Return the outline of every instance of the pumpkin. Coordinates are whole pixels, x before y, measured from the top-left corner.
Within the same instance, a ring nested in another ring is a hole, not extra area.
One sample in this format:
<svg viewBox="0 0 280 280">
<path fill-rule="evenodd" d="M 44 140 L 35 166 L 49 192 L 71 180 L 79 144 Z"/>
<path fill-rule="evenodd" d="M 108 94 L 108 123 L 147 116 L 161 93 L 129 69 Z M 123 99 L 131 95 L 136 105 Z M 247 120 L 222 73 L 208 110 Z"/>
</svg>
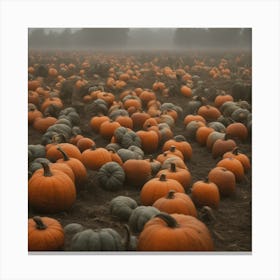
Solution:
<svg viewBox="0 0 280 280">
<path fill-rule="evenodd" d="M 177 149 L 181 151 L 184 157 L 184 160 L 190 160 L 192 156 L 192 148 L 189 142 L 187 142 L 185 138 L 176 137 L 173 139 L 171 139 L 165 142 L 162 148 L 162 151 L 166 151 L 170 149 L 171 146 L 175 146 Z"/>
<path fill-rule="evenodd" d="M 185 85 L 182 85 L 180 89 L 180 93 L 184 96 L 186 97 L 190 97 L 192 96 L 192 92 L 191 88 Z"/>
<path fill-rule="evenodd" d="M 81 162 L 85 165 L 85 167 L 92 170 L 97 170 L 104 164 L 111 161 L 112 158 L 110 152 L 104 148 L 96 148 L 96 145 L 93 145 L 91 149 L 88 149 L 84 151 L 83 150 Z"/>
<path fill-rule="evenodd" d="M 76 232 L 80 232 L 84 230 L 84 228 L 81 224 L 75 223 L 69 223 L 71 224 L 67 224 L 64 228 L 64 231 L 66 235 L 72 235 L 78 233 Z"/>
<path fill-rule="evenodd" d="M 229 94 L 220 94 L 216 96 L 214 102 L 215 106 L 218 108 L 226 102 L 229 101 L 234 101 L 232 96 Z"/>
<path fill-rule="evenodd" d="M 143 230 L 139 236 L 137 250 L 142 251 L 214 251 L 214 244 L 209 231 L 206 225 L 193 216 L 181 214 L 175 214 L 159 213 L 154 218 L 147 222 Z"/>
<path fill-rule="evenodd" d="M 216 166 L 221 167 L 223 167 L 229 170 L 234 173 L 237 182 L 243 181 L 242 180 L 244 179 L 244 169 L 242 164 L 238 159 L 234 158 L 224 158 L 218 162 Z"/>
<path fill-rule="evenodd" d="M 57 147 L 58 151 L 62 154 L 63 158 L 57 160 L 57 163 L 64 163 L 68 165 L 72 170 L 75 176 L 75 179 L 76 187 L 82 184 L 86 181 L 87 177 L 87 172 L 85 167 L 81 161 L 75 158 L 69 157 L 67 153 L 60 147 Z"/>
<path fill-rule="evenodd" d="M 52 117 L 38 117 L 34 119 L 33 124 L 34 129 L 41 133 L 45 133 L 49 127 L 55 124 L 57 120 L 56 118 Z"/>
<path fill-rule="evenodd" d="M 119 143 L 120 143 L 123 148 L 129 148 L 131 146 L 136 146 L 141 148 L 141 138 L 133 131 L 128 131 L 124 133 Z"/>
<path fill-rule="evenodd" d="M 167 195 L 156 200 L 152 206 L 158 209 L 162 212 L 167 212 L 165 213 L 171 214 L 175 213 L 189 215 L 196 217 L 197 217 L 197 212 L 194 204 L 191 199 L 187 194 L 176 192 L 174 190 L 170 190 Z"/>
<path fill-rule="evenodd" d="M 95 116 L 91 118 L 90 122 L 90 126 L 95 132 L 99 132 L 101 124 L 106 121 L 108 121 L 111 119 L 107 116 L 101 115 L 97 116 Z"/>
<path fill-rule="evenodd" d="M 199 127 L 196 131 L 196 137 L 195 135 L 196 140 L 201 146 L 205 146 L 207 141 L 207 139 L 210 133 L 214 131 L 214 129 L 210 127 L 202 126 L 204 127 Z"/>
<path fill-rule="evenodd" d="M 215 183 L 219 189 L 219 191 L 220 195 L 225 196 L 229 196 L 235 193 L 236 185 L 235 174 L 225 168 L 221 167 L 216 167 L 212 169 L 209 171 L 208 176 L 209 181 Z"/>
<path fill-rule="evenodd" d="M 176 165 L 174 162 L 170 164 L 170 168 L 159 171 L 156 176 L 157 178 L 161 176 L 161 174 L 165 174 L 167 179 L 173 179 L 179 182 L 184 188 L 186 190 L 191 186 L 192 176 L 191 178 L 191 173 L 185 168 L 180 168 L 176 167 Z"/>
<path fill-rule="evenodd" d="M 164 196 L 171 190 L 175 190 L 175 191 L 184 193 L 185 191 L 182 185 L 177 181 L 173 179 L 167 179 L 165 173 L 161 174 L 159 178 L 154 178 L 145 183 L 141 190 L 140 195 L 140 199 L 142 204 L 148 206 L 146 205 L 151 205 L 159 198 Z"/>
<path fill-rule="evenodd" d="M 45 163 L 41 163 L 43 167 L 43 170 L 37 170 L 28 181 L 28 201 L 31 207 L 37 210 L 42 212 L 55 213 L 67 210 L 71 208 L 74 203 L 76 199 L 76 189 L 74 184 L 70 177 L 63 172 L 58 170 L 51 171 L 49 165 Z"/>
<path fill-rule="evenodd" d="M 111 120 L 109 121 L 104 121 L 100 126 L 99 132 L 102 137 L 106 139 L 111 139 L 113 135 L 115 130 L 119 127 L 121 126 L 118 122 Z"/>
<path fill-rule="evenodd" d="M 240 123 L 236 123 L 238 122 L 230 124 L 226 128 L 226 133 L 230 138 L 237 139 L 243 141 L 245 141 L 248 137 L 248 130 L 247 128 L 244 124 Z"/>
<path fill-rule="evenodd" d="M 37 110 L 35 106 L 32 106 L 32 107 L 28 109 L 28 123 L 29 125 L 33 124 L 34 121 L 38 118 L 43 118 L 43 114 L 38 110 Z"/>
<path fill-rule="evenodd" d="M 216 184 L 212 182 L 209 182 L 208 179 L 204 181 L 200 180 L 194 183 L 191 190 L 191 196 L 195 204 L 199 207 L 204 206 L 208 206 L 212 208 L 218 208 L 220 200 L 219 190 Z"/>
<path fill-rule="evenodd" d="M 151 164 L 152 175 L 154 175 L 159 172 L 159 171 L 161 167 L 161 163 L 155 159 L 151 156 L 148 158 L 144 160 L 148 162 L 149 162 L 150 166 Z"/>
<path fill-rule="evenodd" d="M 76 144 L 80 151 L 83 152 L 85 150 L 91 148 L 94 144 L 95 146 L 95 142 L 92 139 L 85 137 L 82 138 L 77 141 L 77 144 Z"/>
<path fill-rule="evenodd" d="M 196 134 L 196 130 L 197 131 L 199 127 L 203 127 L 206 125 L 203 122 L 199 121 L 190 121 L 192 122 L 188 123 L 185 129 L 188 139 L 189 137 L 191 140 L 195 139 Z"/>
<path fill-rule="evenodd" d="M 157 151 L 159 142 L 159 138 L 158 134 L 154 131 L 148 131 L 140 130 L 135 133 L 140 137 L 143 151 L 147 154 L 151 154 Z"/>
<path fill-rule="evenodd" d="M 64 231 L 60 223 L 56 219 L 45 217 L 34 216 L 33 218 L 28 219 L 28 251 L 57 251 L 62 249 L 64 245 L 64 241 L 65 237 L 64 235 Z"/>
<path fill-rule="evenodd" d="M 128 223 L 129 225 L 130 230 L 134 233 L 140 233 L 143 229 L 146 223 L 153 217 L 160 212 L 158 209 L 152 206 L 139 206 L 135 208 L 130 215 Z"/>
<path fill-rule="evenodd" d="M 53 170 L 59 170 L 63 172 L 70 177 L 73 182 L 75 182 L 75 176 L 73 170 L 66 164 L 62 162 L 59 163 L 57 162 L 55 163 L 50 164 L 50 168 L 51 172 Z"/>
<path fill-rule="evenodd" d="M 235 147 L 233 150 L 228 152 L 223 155 L 223 158 L 234 158 L 240 161 L 242 164 L 245 172 L 247 172 L 251 167 L 250 161 L 248 157 L 244 154 L 239 151 L 238 147 Z"/>
<path fill-rule="evenodd" d="M 119 116 L 114 120 L 117 122 L 122 126 L 125 127 L 132 129 L 133 127 L 133 123 L 132 119 L 128 116 Z"/>
<path fill-rule="evenodd" d="M 100 168 L 97 174 L 97 179 L 99 183 L 100 187 L 106 190 L 113 191 L 119 190 L 122 187 L 125 180 L 125 173 L 123 169 L 118 163 L 114 162 L 107 162 Z"/>
<path fill-rule="evenodd" d="M 61 143 L 59 144 L 54 144 L 49 147 L 46 152 L 46 156 L 50 161 L 54 162 L 63 157 L 63 156 L 59 150 L 56 148 L 60 147 L 65 152 L 66 152 L 69 157 L 78 159 L 79 160 L 83 159 L 80 151 L 75 145 L 68 143 Z"/>
<path fill-rule="evenodd" d="M 175 156 L 170 156 L 172 157 L 167 158 L 163 163 L 161 166 L 161 169 L 169 169 L 172 163 L 173 163 L 179 168 L 183 168 L 187 169 L 187 167 L 184 161 L 181 159 Z"/>
<path fill-rule="evenodd" d="M 206 145 L 208 150 L 211 151 L 212 151 L 212 148 L 215 142 L 219 139 L 224 139 L 225 137 L 225 133 L 217 132 L 218 131 L 214 131 L 210 133 L 207 138 Z"/>
<path fill-rule="evenodd" d="M 145 122 L 145 121 L 151 117 L 148 113 L 144 112 L 136 112 L 131 115 L 131 118 L 133 122 L 133 128 L 137 130 L 138 129 L 142 129 Z"/>
<path fill-rule="evenodd" d="M 95 229 L 97 230 L 87 229 L 79 232 L 74 235 L 71 241 L 71 250 L 74 251 L 119 251 L 123 250 L 123 246 L 121 237 L 114 229 L 108 228 L 103 228 L 101 229 Z"/>
<path fill-rule="evenodd" d="M 28 160 L 31 161 L 35 159 L 40 157 L 41 158 L 45 157 L 46 153 L 45 146 L 38 144 L 34 144 L 36 145 L 28 145 Z"/>
<path fill-rule="evenodd" d="M 142 187 L 144 183 L 148 181 L 151 177 L 152 169 L 151 170 L 151 165 L 147 161 L 140 159 L 139 160 L 135 159 L 128 159 L 123 165 L 123 169 L 126 175 L 126 182 L 130 185 L 138 187 Z"/>
<path fill-rule="evenodd" d="M 199 121 L 204 123 L 205 125 L 206 123 L 206 121 L 202 116 L 198 115 L 189 114 L 185 116 L 184 121 L 183 121 L 185 126 L 186 126 L 192 121 Z"/>
<path fill-rule="evenodd" d="M 221 156 L 225 153 L 232 150 L 233 149 L 237 146 L 234 140 L 230 139 L 227 138 L 227 134 L 226 134 L 224 139 L 219 139 L 216 141 L 215 142 L 212 147 L 212 155 L 214 159 L 215 159 Z"/>
<path fill-rule="evenodd" d="M 109 208 L 110 214 L 117 217 L 121 220 L 124 221 L 128 221 L 129 218 L 134 208 L 135 209 L 137 206 L 137 202 L 133 199 L 129 197 L 125 196 L 117 196 L 110 201 Z"/>
<path fill-rule="evenodd" d="M 214 121 L 218 119 L 221 115 L 221 112 L 215 107 L 210 105 L 203 105 L 198 109 L 197 114 L 201 116 L 207 121 Z"/>
</svg>

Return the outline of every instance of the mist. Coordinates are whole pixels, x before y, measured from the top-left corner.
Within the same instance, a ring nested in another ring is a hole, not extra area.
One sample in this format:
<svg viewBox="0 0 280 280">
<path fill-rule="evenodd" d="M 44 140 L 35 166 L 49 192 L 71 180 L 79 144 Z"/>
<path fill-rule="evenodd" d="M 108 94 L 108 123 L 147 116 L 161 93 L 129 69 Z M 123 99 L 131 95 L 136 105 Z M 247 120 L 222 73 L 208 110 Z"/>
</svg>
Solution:
<svg viewBox="0 0 280 280">
<path fill-rule="evenodd" d="M 252 38 L 252 32 L 251 28 L 30 28 L 28 34 L 28 43 L 29 49 L 48 49 L 67 50 L 92 50 L 101 51 L 124 50 L 170 50 L 174 51 L 187 50 L 215 50 L 222 49 L 235 50 L 246 49 L 251 50 Z"/>
</svg>

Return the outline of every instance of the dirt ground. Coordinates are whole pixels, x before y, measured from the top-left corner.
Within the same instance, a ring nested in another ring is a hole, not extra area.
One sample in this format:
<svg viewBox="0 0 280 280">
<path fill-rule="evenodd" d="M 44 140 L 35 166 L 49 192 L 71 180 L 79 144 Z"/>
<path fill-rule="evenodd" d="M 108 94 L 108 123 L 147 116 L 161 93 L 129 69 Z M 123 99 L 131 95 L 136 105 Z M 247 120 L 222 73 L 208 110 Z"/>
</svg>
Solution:
<svg viewBox="0 0 280 280">
<path fill-rule="evenodd" d="M 249 172 L 241 183 L 237 183 L 237 186 L 235 195 L 227 198 L 222 197 L 219 208 L 213 211 L 215 218 L 209 220 L 203 217 L 201 210 L 198 209 L 199 216 L 208 227 L 212 235 L 216 251 L 230 252 L 231 251 L 246 252 L 252 250 L 252 212 L 251 201 L 252 197 L 251 172 Z M 95 172 L 89 171 L 88 175 L 88 180 L 85 185 L 81 187 L 77 194 L 77 201 L 69 211 L 56 214 L 50 214 L 47 216 L 55 218 L 64 226 L 70 223 L 80 223 L 86 228 L 90 228 L 94 229 L 108 227 L 115 229 L 123 236 L 126 234 L 122 223 L 110 215 L 109 210 L 109 202 L 115 197 L 119 195 L 123 195 L 131 197 L 140 205 L 140 194 L 139 189 L 125 185 L 121 190 L 114 192 L 106 191 L 99 187 L 95 178 Z M 213 159 L 211 153 L 207 151 L 207 147 L 202 147 L 195 141 L 188 139 L 193 149 L 193 155 L 190 161 L 186 162 L 188 168 L 191 173 L 193 182 L 203 179 L 207 176 L 208 172 L 213 168 L 220 159 Z M 165 98 L 159 97 L 159 101 L 170 102 L 180 105 L 184 109 L 183 117 L 177 121 L 174 131 L 174 135 L 180 134 L 185 135 L 185 130 L 183 122 L 183 118 L 186 114 L 187 103 L 191 100 L 181 95 L 177 95 Z M 85 114 L 81 113 L 81 123 L 80 127 L 84 136 L 92 138 L 96 143 L 98 148 L 106 146 L 109 142 L 91 130 L 89 126 L 89 118 Z M 29 144 L 40 144 L 42 135 L 29 125 L 28 136 Z M 251 159 L 251 140 L 248 140 L 244 143 L 238 143 L 239 149 Z M 68 251 L 70 250 L 69 244 L 70 240 L 67 239 L 63 250 Z M 40 214 L 29 209 L 28 217 Z M 146 86 L 151 86 L 152 81 L 148 81 Z"/>
</svg>

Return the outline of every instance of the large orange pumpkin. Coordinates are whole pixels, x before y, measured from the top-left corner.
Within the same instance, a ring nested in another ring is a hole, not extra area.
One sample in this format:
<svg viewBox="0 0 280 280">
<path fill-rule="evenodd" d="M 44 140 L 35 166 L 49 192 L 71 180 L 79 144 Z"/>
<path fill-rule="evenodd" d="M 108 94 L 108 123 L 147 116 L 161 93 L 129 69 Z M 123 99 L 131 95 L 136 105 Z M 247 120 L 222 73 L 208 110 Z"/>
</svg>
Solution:
<svg viewBox="0 0 280 280">
<path fill-rule="evenodd" d="M 214 244 L 209 231 L 206 225 L 193 216 L 181 214 L 174 214 L 160 213 L 146 223 L 144 229 L 139 236 L 137 250 L 142 251 L 214 251 Z"/>
<path fill-rule="evenodd" d="M 63 228 L 61 224 L 55 219 L 47 217 L 43 217 L 35 216 L 35 217 L 28 219 L 28 251 L 57 251 L 62 249 L 64 245 L 64 241 L 65 237 Z"/>
</svg>

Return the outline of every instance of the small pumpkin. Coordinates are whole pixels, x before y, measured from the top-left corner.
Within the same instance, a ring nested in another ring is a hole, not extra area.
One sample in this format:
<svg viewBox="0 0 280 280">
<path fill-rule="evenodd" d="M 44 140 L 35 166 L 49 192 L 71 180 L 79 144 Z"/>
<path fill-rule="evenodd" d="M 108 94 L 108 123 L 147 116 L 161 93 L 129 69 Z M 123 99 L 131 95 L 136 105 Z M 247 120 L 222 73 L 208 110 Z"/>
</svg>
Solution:
<svg viewBox="0 0 280 280">
<path fill-rule="evenodd" d="M 126 175 L 126 182 L 131 185 L 134 186 L 138 187 L 142 187 L 144 183 L 148 181 L 151 177 L 152 169 L 151 170 L 151 165 L 147 161 L 140 159 L 128 159 L 123 165 L 123 169 Z"/>
<path fill-rule="evenodd" d="M 60 147 L 57 147 L 58 151 L 61 153 L 63 158 L 57 160 L 58 163 L 64 163 L 68 165 L 72 170 L 75 176 L 75 179 L 76 187 L 82 184 L 86 181 L 87 177 L 87 172 L 85 167 L 81 161 L 75 158 L 73 158 L 69 157 L 67 153 Z"/>
<path fill-rule="evenodd" d="M 182 135 L 182 138 L 178 137 L 176 137 L 165 142 L 162 148 L 163 151 L 165 151 L 169 150 L 171 146 L 175 146 L 177 149 L 181 151 L 184 157 L 184 160 L 190 160 L 192 156 L 192 148 L 189 142 L 187 142 L 185 138 Z"/>
<path fill-rule="evenodd" d="M 123 250 L 123 246 L 121 237 L 114 229 L 108 228 L 103 228 L 101 229 L 95 229 L 97 230 L 87 229 L 79 232 L 74 235 L 71 241 L 71 250 L 74 251 L 119 251 Z"/>
<path fill-rule="evenodd" d="M 58 251 L 63 249 L 65 237 L 63 228 L 61 224 L 55 219 L 48 217 L 33 216 L 35 217 L 28 219 L 28 251 Z"/>
<path fill-rule="evenodd" d="M 198 109 L 197 114 L 201 116 L 207 121 L 214 121 L 218 119 L 221 115 L 221 112 L 215 107 L 210 105 L 203 105 Z"/>
<path fill-rule="evenodd" d="M 242 164 L 238 159 L 229 157 L 230 158 L 225 158 L 219 161 L 216 166 L 221 167 L 223 167 L 229 170 L 235 174 L 236 181 L 239 182 L 243 180 L 244 178 L 244 169 Z"/>
<path fill-rule="evenodd" d="M 49 147 L 46 152 L 46 156 L 50 161 L 54 162 L 63 157 L 63 156 L 60 151 L 59 153 L 58 147 L 59 147 L 65 151 L 69 157 L 78 159 L 79 160 L 83 159 L 80 151 L 75 145 L 68 143 L 63 143 L 55 144 L 55 143 Z"/>
<path fill-rule="evenodd" d="M 140 137 L 143 151 L 147 154 L 151 154 L 156 152 L 158 148 L 159 141 L 159 137 L 157 133 L 154 131 L 148 131 L 140 130 L 135 133 Z"/>
<path fill-rule="evenodd" d="M 169 165 L 171 166 L 167 169 L 163 169 L 157 173 L 156 178 L 157 176 L 157 178 L 161 176 L 161 174 L 165 174 L 167 179 L 173 179 L 179 182 L 184 188 L 186 191 L 191 185 L 192 177 L 190 172 L 185 168 L 178 168 L 174 162 L 173 162 Z"/>
<path fill-rule="evenodd" d="M 207 141 L 207 139 L 210 133 L 214 131 L 214 129 L 213 128 L 204 126 L 205 127 L 199 127 L 196 132 L 196 137 L 195 135 L 196 140 L 201 146 L 205 146 Z"/>
<path fill-rule="evenodd" d="M 107 150 L 103 148 L 97 148 L 94 144 L 91 148 L 84 151 L 83 151 L 81 160 L 85 167 L 92 170 L 99 170 L 103 164 L 104 164 L 111 161 L 112 158 L 110 152 Z"/>
<path fill-rule="evenodd" d="M 175 214 L 159 213 L 154 218 L 147 222 L 143 230 L 139 236 L 137 250 L 142 251 L 214 251 L 214 244 L 210 233 L 206 225 L 193 216 L 181 214 Z"/>
<path fill-rule="evenodd" d="M 227 158 L 229 157 L 234 158 L 238 160 L 242 163 L 244 170 L 246 173 L 249 169 L 250 171 L 251 165 L 250 160 L 246 154 L 241 153 L 238 147 L 235 147 L 233 150 L 228 152 L 223 155 L 223 158 Z"/>
<path fill-rule="evenodd" d="M 215 159 L 221 156 L 225 153 L 232 150 L 237 146 L 235 141 L 231 139 L 228 139 L 227 133 L 224 138 L 225 139 L 219 139 L 216 141 L 215 142 L 212 147 L 212 155 L 214 159 Z"/>
<path fill-rule="evenodd" d="M 241 140 L 241 141 L 245 141 L 248 137 L 248 130 L 246 126 L 242 123 L 240 123 L 236 122 L 231 124 L 226 127 L 226 134 L 229 135 L 230 138 Z"/>
<path fill-rule="evenodd" d="M 76 142 L 78 143 L 76 144 L 80 151 L 83 152 L 85 150 L 91 148 L 94 144 L 95 146 L 95 142 L 91 139 L 87 137 L 84 137 L 80 139 Z"/>
<path fill-rule="evenodd" d="M 220 199 L 219 190 L 216 184 L 212 182 L 209 182 L 207 178 L 205 181 L 200 180 L 194 183 L 191 190 L 191 196 L 195 204 L 199 207 L 204 206 L 208 206 L 212 208 L 217 209 L 219 205 Z"/>
<path fill-rule="evenodd" d="M 147 206 L 148 205 L 152 205 L 155 201 L 161 197 L 165 196 L 170 190 L 175 190 L 175 191 L 184 193 L 185 191 L 182 185 L 177 181 L 173 179 L 167 179 L 165 173 L 161 174 L 159 178 L 154 178 L 145 183 L 141 190 L 140 195 L 140 199 L 142 204 Z"/>
<path fill-rule="evenodd" d="M 100 187 L 106 190 L 113 191 L 119 190 L 123 185 L 125 180 L 125 173 L 123 169 L 118 163 L 114 162 L 107 162 L 100 168 L 97 174 L 97 179 L 99 183 Z"/>
<path fill-rule="evenodd" d="M 208 176 L 209 181 L 214 183 L 218 186 L 220 195 L 223 196 L 229 196 L 235 194 L 236 184 L 235 174 L 225 168 L 221 167 L 216 167 L 212 169 L 209 171 Z"/>
<path fill-rule="evenodd" d="M 174 190 L 170 190 L 167 195 L 156 200 L 152 206 L 158 209 L 162 212 L 167 212 L 165 213 L 171 214 L 175 213 L 189 215 L 196 217 L 197 217 L 197 212 L 194 204 L 191 199 L 187 194 L 176 192 Z"/>
<path fill-rule="evenodd" d="M 135 209 L 137 206 L 137 202 L 133 199 L 129 197 L 125 196 L 117 196 L 110 201 L 109 208 L 110 214 L 119 218 L 119 219 L 124 221 L 128 221 L 129 218 L 134 208 Z"/>
<path fill-rule="evenodd" d="M 140 233 L 143 229 L 146 223 L 153 217 L 160 212 L 158 209 L 152 206 L 137 206 L 132 212 L 129 218 L 128 225 L 129 223 L 130 230 L 134 233 Z"/>
</svg>

